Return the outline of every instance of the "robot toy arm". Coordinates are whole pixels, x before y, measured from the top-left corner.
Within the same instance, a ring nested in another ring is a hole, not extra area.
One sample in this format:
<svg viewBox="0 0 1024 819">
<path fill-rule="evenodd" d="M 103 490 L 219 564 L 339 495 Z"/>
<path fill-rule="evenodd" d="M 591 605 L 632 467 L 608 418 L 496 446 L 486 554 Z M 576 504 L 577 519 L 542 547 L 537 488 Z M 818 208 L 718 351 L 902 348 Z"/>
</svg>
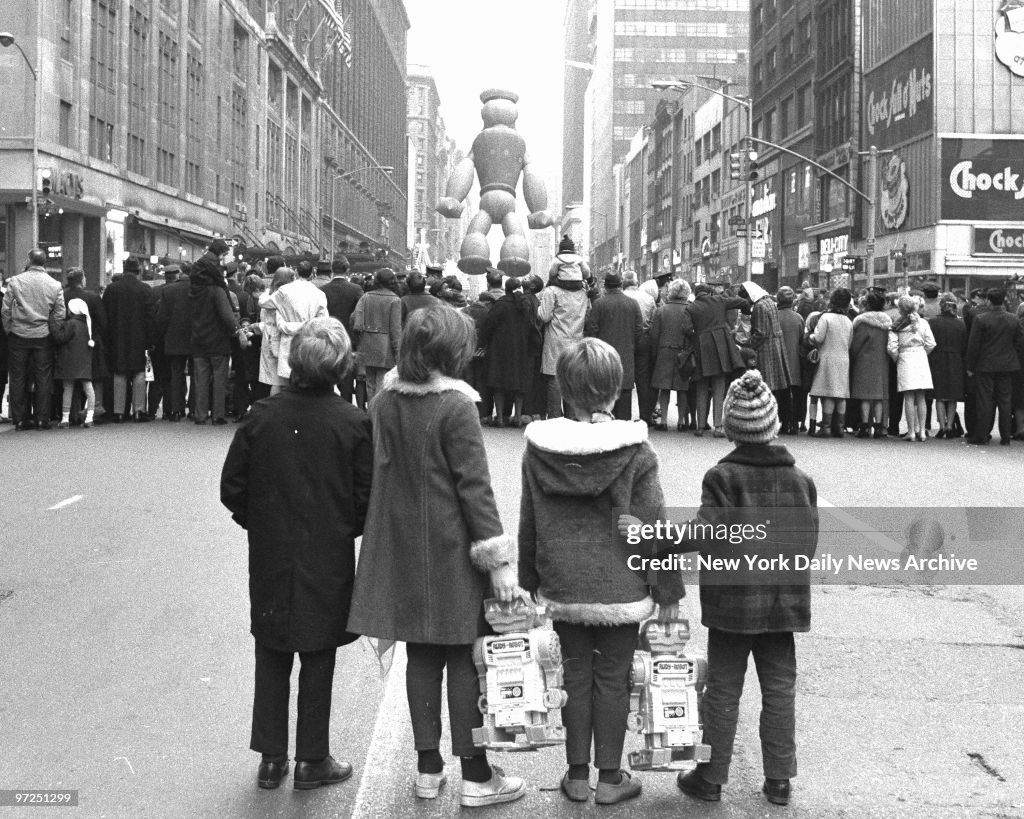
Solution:
<svg viewBox="0 0 1024 819">
<path fill-rule="evenodd" d="M 454 168 L 448 180 L 446 188 L 446 196 L 442 198 L 436 207 L 436 211 L 448 218 L 460 218 L 465 208 L 463 201 L 469 193 L 474 180 L 476 169 L 473 154 L 471 153 Z"/>
<path fill-rule="evenodd" d="M 532 170 L 530 159 L 526 155 L 523 165 L 523 191 L 525 200 L 530 212 L 527 222 L 530 229 L 541 229 L 553 225 L 553 217 L 547 209 L 548 203 L 546 189 L 542 178 Z"/>
</svg>

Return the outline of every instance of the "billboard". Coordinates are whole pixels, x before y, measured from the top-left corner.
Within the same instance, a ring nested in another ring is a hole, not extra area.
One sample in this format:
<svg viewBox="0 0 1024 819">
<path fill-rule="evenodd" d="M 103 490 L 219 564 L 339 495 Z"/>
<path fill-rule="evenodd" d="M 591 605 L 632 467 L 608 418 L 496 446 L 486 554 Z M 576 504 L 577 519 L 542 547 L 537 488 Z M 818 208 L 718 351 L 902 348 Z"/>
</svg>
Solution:
<svg viewBox="0 0 1024 819">
<path fill-rule="evenodd" d="M 943 136 L 941 140 L 941 220 L 1013 222 L 1024 221 L 1024 139 L 1004 138 L 975 139 Z"/>
<path fill-rule="evenodd" d="M 930 132 L 933 126 L 933 36 L 929 34 L 866 75 L 863 80 L 862 98 L 864 102 L 864 144 L 884 148 Z"/>
</svg>

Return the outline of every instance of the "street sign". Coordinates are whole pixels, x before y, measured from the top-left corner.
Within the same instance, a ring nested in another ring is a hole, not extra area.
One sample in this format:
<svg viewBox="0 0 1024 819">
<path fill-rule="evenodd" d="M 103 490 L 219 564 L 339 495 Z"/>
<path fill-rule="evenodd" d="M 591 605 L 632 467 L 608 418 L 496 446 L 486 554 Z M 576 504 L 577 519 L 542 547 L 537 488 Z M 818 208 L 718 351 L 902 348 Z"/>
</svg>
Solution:
<svg viewBox="0 0 1024 819">
<path fill-rule="evenodd" d="M 754 238 L 752 241 L 751 254 L 753 260 L 764 260 L 766 257 L 766 241 L 762 238 Z"/>
<path fill-rule="evenodd" d="M 739 215 L 735 215 L 730 217 L 728 221 L 728 225 L 735 226 L 744 225 L 746 221 L 745 217 Z"/>
</svg>

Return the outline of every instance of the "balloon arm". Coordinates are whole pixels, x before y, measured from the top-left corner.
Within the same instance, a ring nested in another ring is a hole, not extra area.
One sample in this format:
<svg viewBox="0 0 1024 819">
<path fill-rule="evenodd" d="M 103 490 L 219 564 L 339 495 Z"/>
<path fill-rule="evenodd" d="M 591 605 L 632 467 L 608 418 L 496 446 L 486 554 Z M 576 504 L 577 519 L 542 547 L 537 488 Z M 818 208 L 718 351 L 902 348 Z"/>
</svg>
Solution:
<svg viewBox="0 0 1024 819">
<path fill-rule="evenodd" d="M 530 212 L 529 225 L 531 229 L 538 229 L 550 226 L 553 222 L 551 214 L 547 212 L 548 202 L 546 188 L 540 175 L 533 170 L 530 161 L 526 158 L 523 169 L 523 194 Z"/>
<path fill-rule="evenodd" d="M 449 178 L 446 189 L 446 197 L 454 199 L 459 202 L 463 201 L 469 193 L 473 183 L 476 169 L 472 153 L 471 153 L 456 165 Z"/>
</svg>

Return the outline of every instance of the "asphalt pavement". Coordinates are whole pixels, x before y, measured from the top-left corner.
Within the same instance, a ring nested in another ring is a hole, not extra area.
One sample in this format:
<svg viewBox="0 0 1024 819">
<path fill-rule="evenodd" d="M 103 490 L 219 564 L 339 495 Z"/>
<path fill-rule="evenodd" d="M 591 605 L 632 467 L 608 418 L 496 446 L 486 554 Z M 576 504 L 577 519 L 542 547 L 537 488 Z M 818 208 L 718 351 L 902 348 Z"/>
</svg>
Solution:
<svg viewBox="0 0 1024 819">
<path fill-rule="evenodd" d="M 415 763 L 404 693 L 404 659 L 400 651 L 386 677 L 365 640 L 339 650 L 332 725 L 332 754 L 355 765 L 356 774 L 346 783 L 309 792 L 256 789 L 257 755 L 248 750 L 253 660 L 248 624 L 246 538 L 218 502 L 218 473 L 234 428 L 158 423 L 19 433 L 0 429 L 0 789 L 78 789 L 77 817 L 281 816 L 346 817 L 450 816 L 458 812 L 458 764 L 448 753 L 450 782 L 433 804 L 415 798 L 411 789 Z M 565 766 L 560 748 L 529 754 L 492 754 L 492 761 L 527 779 L 529 794 L 513 805 L 469 811 L 484 816 L 600 816 L 1024 817 L 1024 586 L 1015 585 L 831 585 L 814 587 L 812 632 L 798 636 L 798 774 L 788 808 L 771 807 L 760 794 L 759 695 L 752 668 L 747 678 L 731 780 L 719 805 L 696 803 L 679 793 L 670 774 L 641 773 L 645 793 L 634 802 L 609 808 L 567 803 L 556 790 Z M 901 507 L 1024 506 L 1024 446 L 968 448 L 955 441 L 835 440 L 783 439 L 817 484 L 822 507 Z M 652 434 L 669 505 L 697 505 L 703 472 L 732 447 L 726 441 L 671 432 Z M 518 510 L 522 431 L 486 429 L 485 434 L 496 496 L 506 528 L 514 532 Z M 705 651 L 694 577 L 682 609 L 691 622 L 695 652 Z M 897 536 L 875 535 L 872 548 L 898 550 Z M 0 808 L 0 816 L 35 815 L 27 808 Z"/>
</svg>

